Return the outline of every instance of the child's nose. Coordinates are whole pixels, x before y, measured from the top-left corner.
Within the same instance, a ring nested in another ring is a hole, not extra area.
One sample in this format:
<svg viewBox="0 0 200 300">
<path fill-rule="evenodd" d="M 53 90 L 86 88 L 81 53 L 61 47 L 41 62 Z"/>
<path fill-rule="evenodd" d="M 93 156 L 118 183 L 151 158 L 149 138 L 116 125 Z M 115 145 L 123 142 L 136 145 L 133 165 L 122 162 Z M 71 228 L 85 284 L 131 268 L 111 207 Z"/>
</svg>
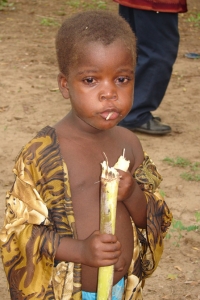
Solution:
<svg viewBox="0 0 200 300">
<path fill-rule="evenodd" d="M 112 84 L 105 84 L 103 88 L 100 93 L 100 101 L 109 100 L 117 101 L 115 100 L 117 100 L 117 96 L 116 87 Z"/>
</svg>

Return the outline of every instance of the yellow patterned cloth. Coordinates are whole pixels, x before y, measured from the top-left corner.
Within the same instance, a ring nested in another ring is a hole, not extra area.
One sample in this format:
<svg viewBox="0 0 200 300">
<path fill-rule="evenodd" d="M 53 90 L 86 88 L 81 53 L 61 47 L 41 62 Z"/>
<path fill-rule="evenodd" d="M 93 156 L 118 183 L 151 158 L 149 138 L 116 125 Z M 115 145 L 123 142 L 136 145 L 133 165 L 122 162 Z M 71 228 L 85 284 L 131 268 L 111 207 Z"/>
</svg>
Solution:
<svg viewBox="0 0 200 300">
<path fill-rule="evenodd" d="M 62 159 L 56 133 L 54 128 L 47 126 L 38 133 L 36 137 L 23 148 L 16 160 L 14 168 L 15 180 L 11 190 L 7 194 L 4 224 L 0 234 L 1 252 L 4 268 L 9 285 L 10 294 L 12 300 L 30 299 L 81 300 L 81 265 L 71 262 L 57 262 L 54 258 L 60 239 L 67 236 L 76 239 L 76 229 L 71 197 L 70 186 L 67 167 Z M 160 195 L 156 191 L 162 179 L 149 157 L 145 153 L 145 159 L 143 163 L 135 172 L 134 176 L 147 198 L 147 230 L 140 230 L 133 225 L 134 246 L 132 262 L 125 280 L 125 293 L 122 299 L 129 300 L 141 300 L 144 279 L 151 275 L 157 266 L 163 251 L 163 239 L 172 220 L 172 216 L 166 204 Z"/>
</svg>

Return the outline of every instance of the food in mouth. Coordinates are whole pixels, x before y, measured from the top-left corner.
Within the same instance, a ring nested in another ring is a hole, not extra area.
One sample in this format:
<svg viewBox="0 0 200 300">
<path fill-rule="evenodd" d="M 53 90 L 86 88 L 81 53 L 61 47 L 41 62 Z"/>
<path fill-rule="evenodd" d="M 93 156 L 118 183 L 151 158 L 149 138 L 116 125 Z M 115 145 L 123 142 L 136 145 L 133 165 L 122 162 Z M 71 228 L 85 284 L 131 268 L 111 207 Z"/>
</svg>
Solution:
<svg viewBox="0 0 200 300">
<path fill-rule="evenodd" d="M 106 120 L 110 120 L 109 119 L 113 113 L 114 112 L 110 112 L 106 118 Z"/>
</svg>

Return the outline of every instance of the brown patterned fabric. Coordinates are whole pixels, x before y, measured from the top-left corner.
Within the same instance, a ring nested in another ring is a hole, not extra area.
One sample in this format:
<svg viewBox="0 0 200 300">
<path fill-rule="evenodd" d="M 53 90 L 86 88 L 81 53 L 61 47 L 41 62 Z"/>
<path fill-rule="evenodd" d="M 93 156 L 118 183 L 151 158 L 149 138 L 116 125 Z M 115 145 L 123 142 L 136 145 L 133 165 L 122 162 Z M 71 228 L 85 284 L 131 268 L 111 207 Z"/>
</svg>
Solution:
<svg viewBox="0 0 200 300">
<path fill-rule="evenodd" d="M 61 156 L 55 130 L 48 126 L 38 133 L 36 137 L 23 148 L 16 160 L 14 168 L 15 180 L 11 190 L 7 193 L 4 225 L 0 233 L 1 251 L 2 260 L 9 285 L 11 300 L 33 299 L 58 300 L 81 300 L 81 265 L 70 262 L 56 262 L 54 258 L 60 239 L 65 236 L 76 238 L 76 229 L 70 190 L 70 186 L 67 167 Z M 139 185 L 146 195 L 148 208 L 147 219 L 147 230 L 140 230 L 133 225 L 134 246 L 133 253 L 133 258 L 126 278 L 124 300 L 142 300 L 142 288 L 144 279 L 151 275 L 157 266 L 163 251 L 163 239 L 171 222 L 172 216 L 164 201 L 156 191 L 161 179 L 153 163 L 145 153 L 145 159 L 143 163 L 136 171 L 134 175 Z"/>
<path fill-rule="evenodd" d="M 138 9 L 145 10 L 149 10 L 161 12 L 178 13 L 182 13 L 187 11 L 187 0 L 114 0 L 114 2 L 116 2 L 124 6 L 126 6 Z"/>
</svg>

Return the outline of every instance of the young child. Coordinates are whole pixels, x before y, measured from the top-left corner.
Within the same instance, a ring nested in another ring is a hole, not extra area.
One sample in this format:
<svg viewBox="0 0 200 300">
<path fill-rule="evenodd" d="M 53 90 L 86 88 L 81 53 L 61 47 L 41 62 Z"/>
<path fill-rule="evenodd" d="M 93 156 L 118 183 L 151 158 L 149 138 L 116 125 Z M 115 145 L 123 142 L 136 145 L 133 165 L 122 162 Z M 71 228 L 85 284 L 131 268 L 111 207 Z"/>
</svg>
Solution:
<svg viewBox="0 0 200 300">
<path fill-rule="evenodd" d="M 6 198 L 5 222 L 0 235 L 1 243 L 2 259 L 9 284 L 11 299 L 88 299 L 96 299 L 98 268 L 102 266 L 114 265 L 113 299 L 142 299 L 142 288 L 145 280 L 156 268 L 163 250 L 163 238 L 170 224 L 172 216 L 164 201 L 156 190 L 162 180 L 153 163 L 144 152 L 136 135 L 132 132 L 117 125 L 128 113 L 132 106 L 134 82 L 134 72 L 136 61 L 136 48 L 135 37 L 126 21 L 114 13 L 102 11 L 88 11 L 74 15 L 65 21 L 58 32 L 56 40 L 56 47 L 59 69 L 58 84 L 63 97 L 71 100 L 71 111 L 55 125 L 45 127 L 21 150 L 14 167 L 15 181 Z M 100 211 L 100 186 L 101 164 L 106 155 L 110 167 L 115 164 L 124 150 L 130 165 L 128 172 L 119 171 L 120 175 L 117 210 L 116 235 L 99 233 Z"/>
</svg>

